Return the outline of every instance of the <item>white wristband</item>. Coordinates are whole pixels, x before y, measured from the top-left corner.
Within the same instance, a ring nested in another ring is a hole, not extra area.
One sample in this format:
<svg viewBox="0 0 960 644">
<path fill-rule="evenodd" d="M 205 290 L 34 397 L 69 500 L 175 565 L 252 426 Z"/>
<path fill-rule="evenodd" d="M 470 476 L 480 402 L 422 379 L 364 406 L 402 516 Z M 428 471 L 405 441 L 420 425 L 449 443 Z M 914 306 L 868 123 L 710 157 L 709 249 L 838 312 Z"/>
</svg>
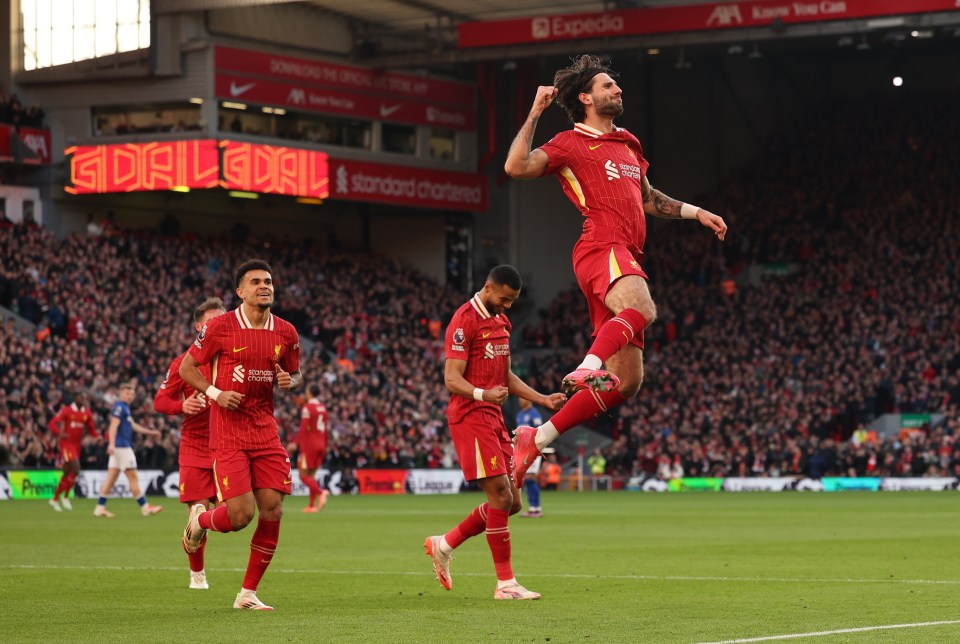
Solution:
<svg viewBox="0 0 960 644">
<path fill-rule="evenodd" d="M 481 388 L 474 388 L 473 393 L 473 398 L 477 401 L 483 402 L 483 396 L 484 390 Z"/>
<path fill-rule="evenodd" d="M 214 386 L 215 385 L 211 385 L 206 389 L 205 394 L 207 398 L 213 401 L 217 401 L 218 398 L 222 391 Z"/>
<path fill-rule="evenodd" d="M 681 217 L 687 219 L 697 219 L 697 214 L 700 209 L 699 207 L 688 203 L 682 203 L 680 211 Z"/>
</svg>

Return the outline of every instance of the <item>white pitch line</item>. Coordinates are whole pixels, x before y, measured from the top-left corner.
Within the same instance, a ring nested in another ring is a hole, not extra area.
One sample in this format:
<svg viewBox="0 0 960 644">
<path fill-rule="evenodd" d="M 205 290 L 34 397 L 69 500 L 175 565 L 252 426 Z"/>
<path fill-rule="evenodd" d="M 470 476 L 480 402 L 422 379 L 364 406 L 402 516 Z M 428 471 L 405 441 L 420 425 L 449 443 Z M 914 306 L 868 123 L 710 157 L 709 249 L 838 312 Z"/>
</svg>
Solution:
<svg viewBox="0 0 960 644">
<path fill-rule="evenodd" d="M 946 620 L 944 621 L 936 621 L 916 623 L 873 626 L 802 633 L 788 634 L 719 641 L 699 644 L 741 644 L 770 641 L 818 637 L 839 634 L 845 634 L 885 630 L 939 626 L 960 624 L 960 620 Z"/>
<path fill-rule="evenodd" d="M 745 582 L 793 583 L 828 583 L 934 585 L 960 585 L 960 580 L 898 579 L 840 578 L 798 578 L 756 577 L 624 575 L 609 575 L 562 573 L 545 573 L 528 571 L 524 573 L 526 577 L 573 579 L 588 579 L 642 581 Z M 184 566 L 97 566 L 34 564 L 0 564 L 0 569 L 75 570 L 152 571 L 182 571 Z M 351 570 L 293 569 L 270 567 L 271 573 L 388 576 L 415 576 L 433 574 L 428 571 L 373 571 Z M 246 568 L 207 568 L 208 572 L 244 572 Z M 487 577 L 489 573 L 478 573 L 460 572 L 457 576 Z"/>
</svg>

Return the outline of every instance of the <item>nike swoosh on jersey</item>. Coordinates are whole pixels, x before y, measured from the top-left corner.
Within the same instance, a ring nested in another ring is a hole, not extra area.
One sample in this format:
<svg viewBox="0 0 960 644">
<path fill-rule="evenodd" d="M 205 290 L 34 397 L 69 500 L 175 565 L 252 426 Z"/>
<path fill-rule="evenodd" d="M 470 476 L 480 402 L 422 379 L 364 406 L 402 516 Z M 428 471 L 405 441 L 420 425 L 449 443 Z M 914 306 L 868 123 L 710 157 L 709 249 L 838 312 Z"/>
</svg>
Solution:
<svg viewBox="0 0 960 644">
<path fill-rule="evenodd" d="M 249 348 L 250 347 L 246 346 L 244 347 L 239 347 L 241 348 L 234 347 L 233 350 L 234 353 L 240 352 Z"/>
<path fill-rule="evenodd" d="M 292 482 L 292 480 L 285 480 L 283 484 L 286 485 L 290 485 Z"/>
<path fill-rule="evenodd" d="M 595 145 L 591 146 L 588 146 L 589 150 L 594 150 L 602 146 L 604 144 L 602 143 L 600 144 Z"/>
<path fill-rule="evenodd" d="M 491 333 L 492 332 L 485 332 L 487 333 L 482 333 L 482 338 L 484 339 L 488 337 Z"/>
</svg>

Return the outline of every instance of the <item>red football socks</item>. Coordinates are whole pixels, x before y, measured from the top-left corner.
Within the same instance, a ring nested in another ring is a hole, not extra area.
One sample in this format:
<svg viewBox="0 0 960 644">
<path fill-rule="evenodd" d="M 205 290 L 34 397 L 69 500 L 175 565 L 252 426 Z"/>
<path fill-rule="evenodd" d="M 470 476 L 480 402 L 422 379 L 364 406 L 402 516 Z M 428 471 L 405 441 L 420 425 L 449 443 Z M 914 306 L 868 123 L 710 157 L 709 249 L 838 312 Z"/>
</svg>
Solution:
<svg viewBox="0 0 960 644">
<path fill-rule="evenodd" d="M 61 495 L 68 496 L 70 489 L 72 489 L 76 476 L 68 474 L 63 474 L 55 491 L 54 500 L 58 501 Z"/>
<path fill-rule="evenodd" d="M 219 532 L 230 532 L 234 531 L 226 505 L 223 505 L 213 510 L 209 510 L 199 515 L 198 522 L 202 528 L 209 529 Z"/>
<path fill-rule="evenodd" d="M 604 323 L 600 328 L 588 353 L 597 356 L 604 362 L 629 343 L 631 339 L 644 330 L 648 323 L 646 319 L 637 310 L 628 308 L 621 311 L 618 315 Z"/>
<path fill-rule="evenodd" d="M 316 505 L 316 501 L 322 495 L 322 489 L 316 479 L 312 477 L 301 477 L 301 481 L 309 489 L 309 505 Z"/>
<path fill-rule="evenodd" d="M 560 434 L 612 408 L 622 404 L 628 400 L 617 390 L 602 392 L 597 392 L 590 389 L 582 389 L 573 395 L 558 412 L 551 417 L 550 421 Z"/>
<path fill-rule="evenodd" d="M 510 534 L 508 526 L 509 511 L 490 508 L 487 511 L 486 536 L 493 558 L 496 574 L 498 580 L 509 580 L 514 578 L 511 562 L 511 551 Z"/>
<path fill-rule="evenodd" d="M 200 572 L 204 570 L 204 552 L 207 538 L 205 534 L 198 549 L 195 553 L 188 553 L 189 560 L 189 564 L 191 572 Z"/>
<path fill-rule="evenodd" d="M 255 592 L 262 577 L 270 563 L 275 552 L 278 541 L 280 525 L 280 521 L 268 521 L 258 518 L 258 523 L 250 544 L 250 555 L 247 570 L 241 587 Z"/>
<path fill-rule="evenodd" d="M 488 503 L 485 502 L 473 510 L 462 522 L 447 533 L 444 537 L 448 545 L 452 548 L 456 548 L 469 538 L 477 535 L 484 531 L 487 525 L 488 517 Z"/>
</svg>

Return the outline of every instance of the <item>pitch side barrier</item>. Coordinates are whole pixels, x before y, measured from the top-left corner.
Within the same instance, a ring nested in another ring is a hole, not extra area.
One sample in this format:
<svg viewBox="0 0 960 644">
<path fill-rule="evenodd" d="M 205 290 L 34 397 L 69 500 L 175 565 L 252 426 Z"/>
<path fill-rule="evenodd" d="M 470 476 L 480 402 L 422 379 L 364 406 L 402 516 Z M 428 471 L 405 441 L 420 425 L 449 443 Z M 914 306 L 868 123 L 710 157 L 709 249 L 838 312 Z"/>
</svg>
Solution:
<svg viewBox="0 0 960 644">
<path fill-rule="evenodd" d="M 859 477 L 827 477 L 816 479 L 794 477 L 686 478 L 668 480 L 636 477 L 622 481 L 622 485 L 604 486 L 600 489 L 624 489 L 630 491 L 658 492 L 792 492 L 889 491 L 955 491 L 960 489 L 960 479 L 952 477 L 897 478 Z M 430 469 L 369 469 L 345 470 L 324 468 L 317 471 L 317 482 L 334 494 L 455 494 L 468 489 L 460 470 Z M 0 469 L 0 500 L 21 499 L 52 499 L 62 473 L 59 469 Z M 146 495 L 179 498 L 179 472 L 147 469 L 139 471 L 140 484 Z M 107 474 L 106 470 L 84 470 L 79 473 L 74 490 L 76 498 L 96 498 Z M 108 496 L 112 498 L 131 498 L 126 478 L 116 483 Z M 308 491 L 296 471 L 292 471 L 292 496 L 308 496 Z"/>
<path fill-rule="evenodd" d="M 316 477 L 321 485 L 335 495 L 347 493 L 372 494 L 456 494 L 467 487 L 461 470 L 427 469 L 370 469 L 344 470 L 318 469 Z M 7 468 L 0 470 L 0 500 L 21 499 L 49 499 L 53 497 L 62 474 L 60 470 Z M 141 488 L 147 496 L 179 497 L 179 472 L 148 469 L 139 469 L 138 473 Z M 107 475 L 107 470 L 80 470 L 74 488 L 76 498 L 96 498 Z M 108 498 L 132 498 L 126 477 L 119 477 Z M 307 496 L 309 492 L 300 479 L 298 470 L 291 471 L 292 496 Z"/>
</svg>

